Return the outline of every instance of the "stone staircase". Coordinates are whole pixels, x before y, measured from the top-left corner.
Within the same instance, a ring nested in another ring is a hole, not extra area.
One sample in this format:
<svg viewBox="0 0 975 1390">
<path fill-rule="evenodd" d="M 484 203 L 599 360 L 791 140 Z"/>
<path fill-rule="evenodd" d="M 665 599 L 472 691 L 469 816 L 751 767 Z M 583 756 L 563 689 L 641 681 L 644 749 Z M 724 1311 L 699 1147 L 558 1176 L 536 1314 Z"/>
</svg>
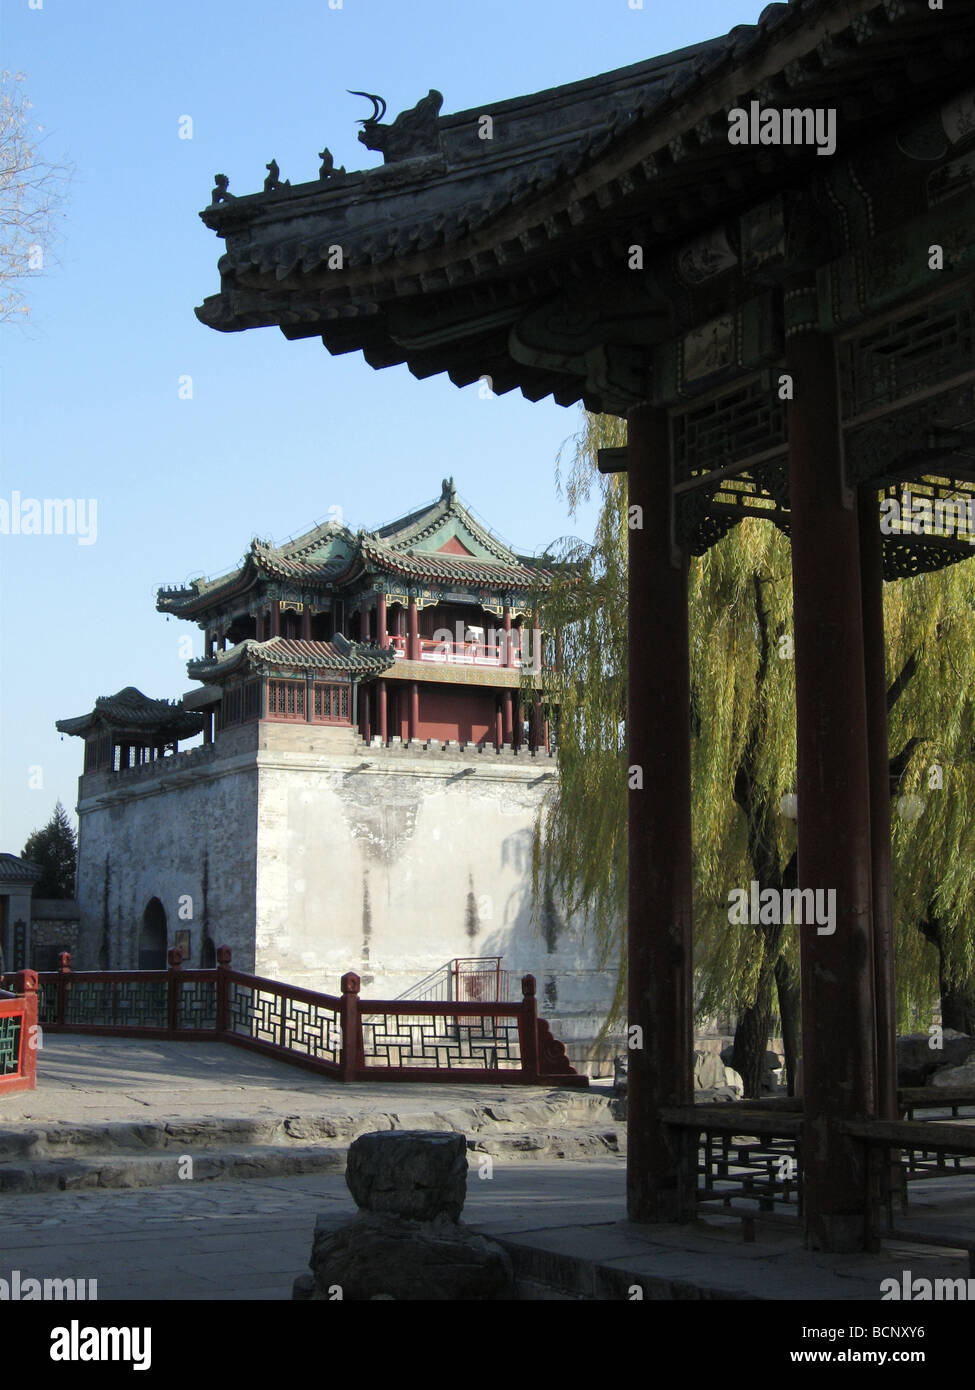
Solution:
<svg viewBox="0 0 975 1390">
<path fill-rule="evenodd" d="M 540 1098 L 514 1098 L 404 1117 L 364 1105 L 350 1111 L 257 1118 L 194 1118 L 94 1123 L 21 1123 L 0 1127 L 0 1194 L 72 1192 L 95 1189 L 157 1188 L 188 1181 L 227 1181 L 344 1171 L 348 1145 L 363 1132 L 412 1127 L 467 1133 L 470 1169 L 476 1171 L 480 1157 L 519 1161 L 604 1158 L 625 1152 L 625 1128 L 613 1120 L 608 1097 L 591 1093 L 554 1091 Z"/>
</svg>

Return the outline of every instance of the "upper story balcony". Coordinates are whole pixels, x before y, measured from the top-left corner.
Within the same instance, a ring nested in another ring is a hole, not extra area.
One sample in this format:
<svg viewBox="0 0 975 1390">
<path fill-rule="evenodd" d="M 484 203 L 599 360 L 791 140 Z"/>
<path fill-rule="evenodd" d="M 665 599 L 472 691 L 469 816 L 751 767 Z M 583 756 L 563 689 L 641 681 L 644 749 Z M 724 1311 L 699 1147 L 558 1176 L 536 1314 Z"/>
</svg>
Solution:
<svg viewBox="0 0 975 1390">
<path fill-rule="evenodd" d="M 505 666 L 504 638 L 494 643 L 476 640 L 455 641 L 420 636 L 417 640 L 419 645 L 419 659 L 424 662 L 432 662 L 447 665 L 470 665 L 499 668 Z M 394 649 L 398 660 L 407 659 L 409 637 L 394 635 L 387 640 Z M 512 658 L 510 667 L 521 668 L 524 664 L 522 650 L 515 635 L 512 640 Z"/>
</svg>

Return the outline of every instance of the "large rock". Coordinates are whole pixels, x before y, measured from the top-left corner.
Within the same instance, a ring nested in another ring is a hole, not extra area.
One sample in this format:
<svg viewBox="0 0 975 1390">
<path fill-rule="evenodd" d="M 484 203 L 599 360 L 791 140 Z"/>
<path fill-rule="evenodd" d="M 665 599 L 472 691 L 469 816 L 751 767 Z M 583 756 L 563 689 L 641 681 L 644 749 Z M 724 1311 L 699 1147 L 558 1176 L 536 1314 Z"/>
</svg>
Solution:
<svg viewBox="0 0 975 1390">
<path fill-rule="evenodd" d="M 927 1084 L 929 1076 L 943 1068 L 964 1066 L 975 1059 L 975 1039 L 951 1029 L 943 1029 L 942 1048 L 931 1048 L 930 1043 L 935 1040 L 927 1033 L 905 1035 L 897 1039 L 897 1064 L 898 1086 L 921 1086 Z"/>
<path fill-rule="evenodd" d="M 511 1260 L 501 1246 L 443 1217 L 434 1222 L 413 1221 L 385 1213 L 361 1211 L 350 1223 L 337 1230 L 316 1229 L 311 1262 L 311 1274 L 296 1279 L 292 1297 L 314 1301 L 362 1300 L 449 1301 L 514 1299 L 516 1295 Z"/>
<path fill-rule="evenodd" d="M 695 1091 L 712 1089 L 725 1086 L 726 1082 L 725 1073 L 726 1069 L 720 1055 L 715 1052 L 705 1052 L 695 1051 L 694 1056 L 694 1087 Z"/>
<path fill-rule="evenodd" d="M 951 1087 L 956 1086 L 975 1087 L 975 1061 L 956 1067 L 946 1067 L 939 1070 L 930 1077 L 927 1085 L 935 1087 Z"/>
<path fill-rule="evenodd" d="M 744 1095 L 744 1086 L 742 1076 L 730 1066 L 724 1066 L 724 1084 L 726 1088 L 730 1088 L 740 1100 Z"/>
<path fill-rule="evenodd" d="M 370 1212 L 390 1214 L 417 1221 L 430 1221 L 441 1215 L 457 1222 L 464 1204 L 468 1166 L 466 1136 L 461 1133 L 406 1131 L 382 1131 L 359 1136 L 348 1149 L 346 1182 L 358 1206 Z"/>
</svg>

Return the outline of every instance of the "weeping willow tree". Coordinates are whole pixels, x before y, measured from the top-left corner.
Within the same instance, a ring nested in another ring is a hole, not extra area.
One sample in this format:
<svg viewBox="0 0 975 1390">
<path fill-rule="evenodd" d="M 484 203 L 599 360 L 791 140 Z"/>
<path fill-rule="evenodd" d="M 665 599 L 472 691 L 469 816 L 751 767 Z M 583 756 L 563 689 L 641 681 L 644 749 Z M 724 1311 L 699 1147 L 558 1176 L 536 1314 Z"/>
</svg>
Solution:
<svg viewBox="0 0 975 1390">
<path fill-rule="evenodd" d="M 788 541 L 769 523 L 747 518 L 689 568 L 696 987 L 699 1017 L 730 1012 L 736 1019 L 734 1062 L 750 1095 L 758 1092 L 776 998 L 791 1081 L 798 1058 L 798 938 L 793 926 L 732 926 L 728 917 L 728 892 L 757 880 L 763 889 L 796 886 L 795 686 L 791 628 L 791 559 Z M 624 422 L 587 414 L 563 476 L 561 455 L 557 475 L 572 514 L 598 482 L 602 503 L 593 544 L 562 542 L 556 552 L 556 581 L 537 601 L 547 642 L 544 697 L 558 733 L 558 776 L 535 824 L 533 866 L 536 903 L 548 899 L 555 884 L 567 910 L 586 920 L 605 962 L 616 962 L 617 987 L 607 1026 L 622 1020 L 625 996 L 626 804 L 627 501 L 625 475 L 599 476 L 595 469 L 596 449 L 625 444 Z M 946 1027 L 972 1024 L 975 887 L 975 719 L 971 702 L 975 663 L 975 573 L 963 565 L 886 587 L 892 793 L 898 810 L 893 838 L 900 1022 L 922 1013 L 940 996 Z"/>
<path fill-rule="evenodd" d="M 893 837 L 894 897 L 899 1026 L 928 1028 L 939 1001 L 943 1025 L 975 1034 L 975 565 L 963 563 L 886 586 L 885 618 L 892 686 L 897 695 L 890 713 L 891 788 L 894 796 Z"/>
</svg>

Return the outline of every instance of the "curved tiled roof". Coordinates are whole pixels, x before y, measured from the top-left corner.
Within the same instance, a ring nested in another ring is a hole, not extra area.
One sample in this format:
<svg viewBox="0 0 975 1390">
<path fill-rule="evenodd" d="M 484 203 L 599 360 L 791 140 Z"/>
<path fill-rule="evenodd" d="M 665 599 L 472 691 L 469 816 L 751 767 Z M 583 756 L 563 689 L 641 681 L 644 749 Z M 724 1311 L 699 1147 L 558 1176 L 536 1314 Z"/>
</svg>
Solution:
<svg viewBox="0 0 975 1390">
<path fill-rule="evenodd" d="M 56 728 L 63 733 L 83 736 L 98 725 L 141 730 L 177 737 L 187 737 L 200 732 L 204 726 L 202 716 L 185 710 L 180 702 L 152 699 L 131 685 L 113 695 L 97 697 L 92 711 L 85 715 L 56 721 Z"/>
<path fill-rule="evenodd" d="M 6 853 L 0 853 L 0 882 L 7 883 L 11 882 L 36 883 L 42 876 L 44 871 L 42 867 L 12 854 Z"/>
<path fill-rule="evenodd" d="M 439 499 L 374 531 L 353 532 L 329 522 L 279 547 L 254 538 L 240 568 L 214 581 L 198 580 L 188 587 L 159 590 L 157 609 L 192 618 L 247 591 L 263 579 L 289 581 L 310 592 L 337 591 L 350 587 L 366 573 L 402 575 L 418 582 L 442 582 L 506 590 L 525 590 L 549 584 L 551 575 L 532 558 L 514 553 L 458 500 L 452 479 L 445 479 Z M 466 554 L 446 553 L 437 545 L 459 534 L 465 539 Z"/>
<path fill-rule="evenodd" d="M 471 556 L 439 552 L 411 552 L 400 550 L 362 538 L 361 555 L 364 562 L 379 571 L 400 574 L 414 580 L 435 580 L 511 590 L 531 588 L 535 584 L 547 586 L 551 578 L 549 571 L 522 563 L 509 563 L 502 560 L 486 560 Z"/>
<path fill-rule="evenodd" d="M 332 642 L 275 637 L 262 642 L 248 639 L 228 651 L 188 663 L 187 670 L 191 677 L 202 680 L 219 680 L 241 669 L 260 670 L 269 667 L 291 667 L 307 670 L 335 671 L 355 674 L 378 673 L 394 665 L 395 651 L 349 641 L 338 633 Z"/>
<path fill-rule="evenodd" d="M 738 25 L 718 38 L 579 82 L 437 118 L 430 148 L 373 169 L 214 203 L 199 215 L 226 243 L 219 262 L 220 290 L 195 311 L 202 322 L 223 332 L 276 325 L 290 338 L 320 335 L 330 353 L 360 351 L 374 369 L 405 362 L 418 378 L 446 372 L 458 387 L 488 375 L 497 394 L 519 388 L 526 397 L 621 413 L 646 396 L 646 358 L 625 369 L 635 344 L 644 354 L 670 334 L 668 264 L 676 243 L 701 236 L 764 201 L 824 175 L 824 162 L 810 146 L 740 148 L 728 162 L 728 112 L 751 101 L 841 110 L 844 150 L 932 107 L 971 82 L 975 12 L 970 0 L 934 12 L 921 0 L 794 0 L 765 7 L 756 25 Z M 551 322 L 524 324 L 533 311 L 569 318 L 557 304 L 559 294 L 577 295 L 593 285 L 595 323 L 606 300 L 624 365 L 608 372 L 597 350 L 605 340 L 571 329 L 564 352 Z M 627 247 L 636 239 L 649 269 L 640 282 L 625 271 Z M 487 112 L 494 122 L 492 139 L 479 139 L 479 120 Z M 327 267 L 337 244 L 343 251 L 341 274 Z"/>
</svg>

